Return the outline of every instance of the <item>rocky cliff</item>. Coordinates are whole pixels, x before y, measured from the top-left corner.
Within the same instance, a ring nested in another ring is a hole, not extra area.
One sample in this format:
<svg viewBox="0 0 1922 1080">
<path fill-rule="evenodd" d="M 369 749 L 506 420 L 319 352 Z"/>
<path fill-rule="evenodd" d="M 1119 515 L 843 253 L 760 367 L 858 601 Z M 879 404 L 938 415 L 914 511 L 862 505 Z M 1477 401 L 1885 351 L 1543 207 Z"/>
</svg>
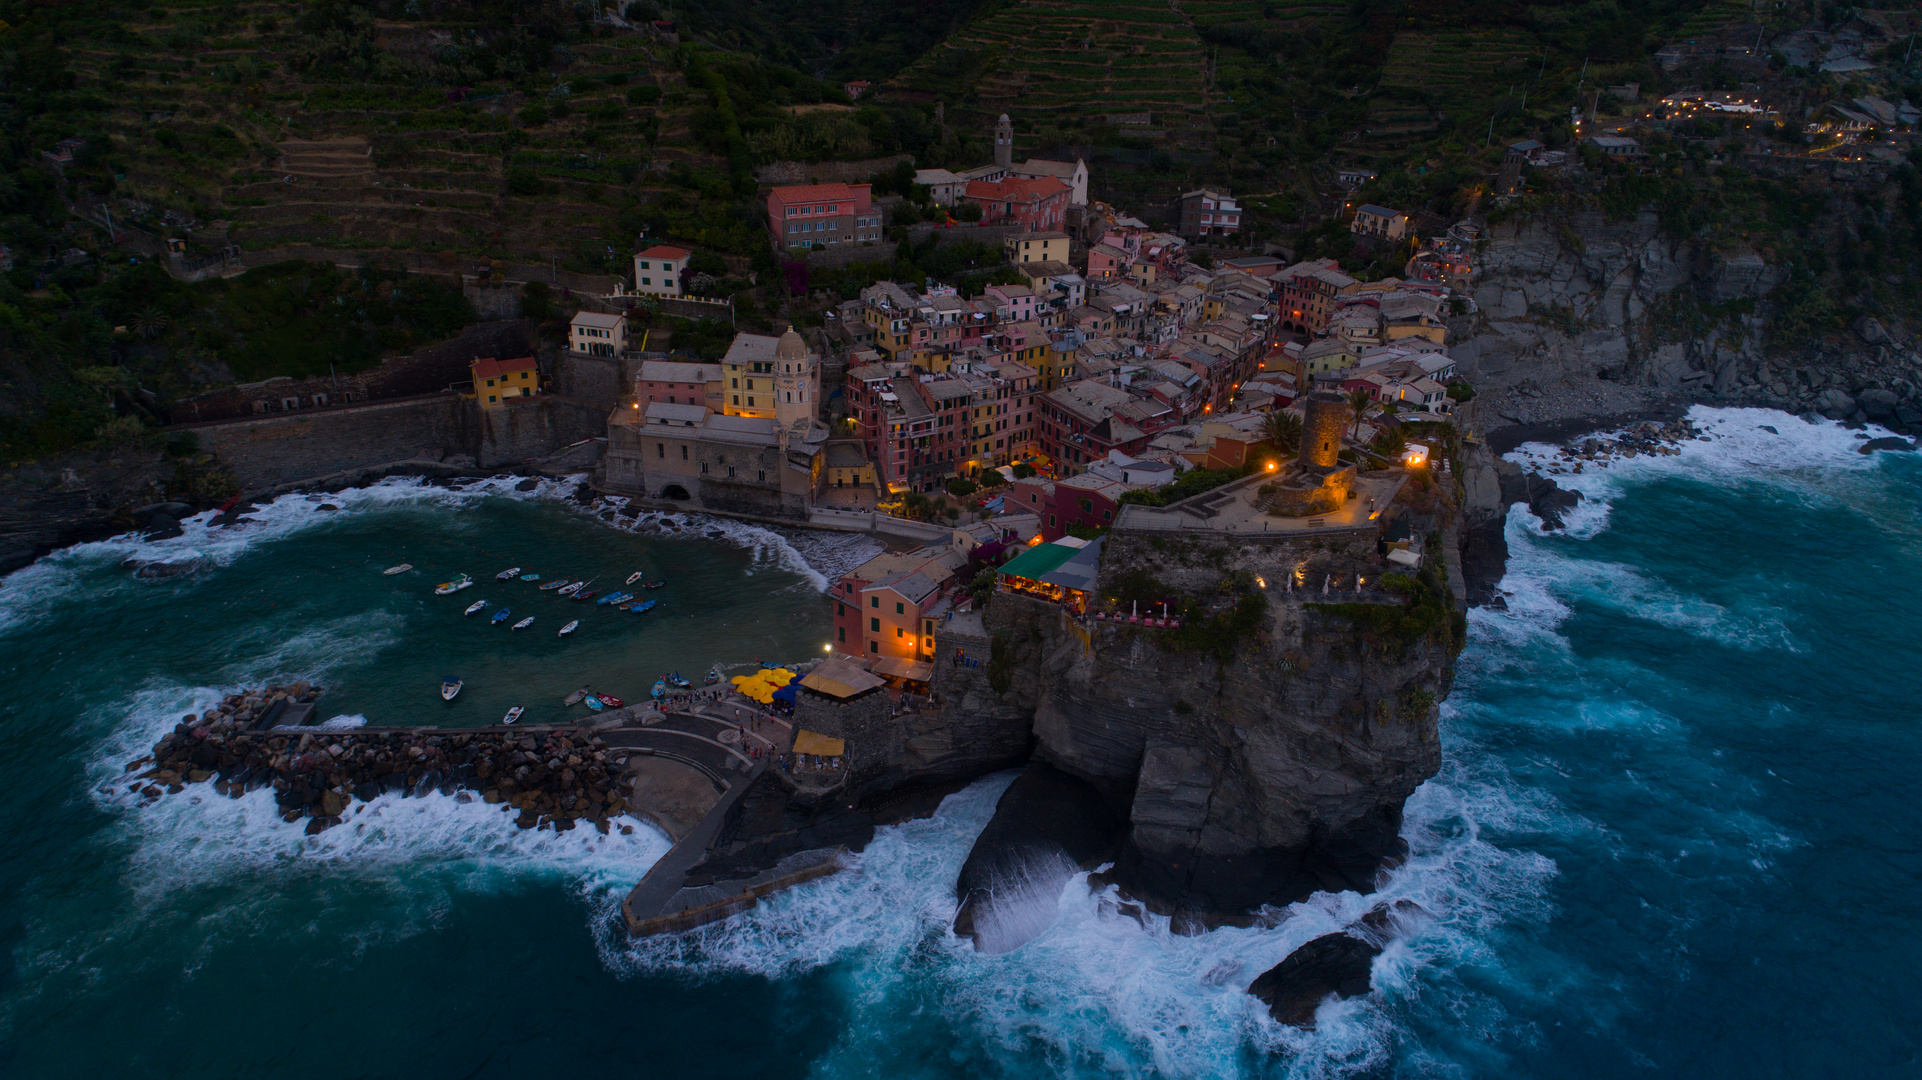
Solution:
<svg viewBox="0 0 1922 1080">
<path fill-rule="evenodd" d="M 1747 247 L 1719 248 L 1667 234 L 1653 211 L 1613 222 L 1598 211 L 1556 211 L 1494 224 L 1487 232 L 1471 292 L 1479 311 L 1451 322 L 1451 353 L 1483 396 L 1471 412 L 1484 426 L 1641 412 L 1662 401 L 1681 399 L 1771 407 L 1922 429 L 1922 355 L 1907 330 L 1875 319 L 1867 292 L 1850 329 L 1790 349 L 1769 339 L 1787 270 Z"/>
</svg>

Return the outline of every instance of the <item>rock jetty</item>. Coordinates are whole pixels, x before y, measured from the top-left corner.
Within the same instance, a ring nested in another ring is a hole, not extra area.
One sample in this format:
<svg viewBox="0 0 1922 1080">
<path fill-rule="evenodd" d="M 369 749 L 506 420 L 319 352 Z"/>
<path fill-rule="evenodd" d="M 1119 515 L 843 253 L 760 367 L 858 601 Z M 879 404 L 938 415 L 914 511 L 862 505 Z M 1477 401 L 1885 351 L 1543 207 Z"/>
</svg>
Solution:
<svg viewBox="0 0 1922 1080">
<path fill-rule="evenodd" d="M 569 830 L 585 822 L 605 833 L 612 828 L 632 829 L 610 821 L 626 812 L 625 761 L 631 751 L 606 747 L 599 739 L 574 730 L 514 730 L 384 729 L 339 731 L 262 725 L 278 703 L 313 701 L 320 688 L 300 683 L 235 694 L 201 716 L 189 714 L 156 744 L 152 754 L 129 763 L 130 791 L 151 800 L 186 790 L 187 785 L 211 782 L 214 792 L 233 798 L 270 786 L 286 822 L 306 821 L 309 836 L 341 822 L 354 800 L 366 802 L 385 794 L 420 797 L 433 792 L 483 800 L 515 813 L 518 827 Z"/>
</svg>

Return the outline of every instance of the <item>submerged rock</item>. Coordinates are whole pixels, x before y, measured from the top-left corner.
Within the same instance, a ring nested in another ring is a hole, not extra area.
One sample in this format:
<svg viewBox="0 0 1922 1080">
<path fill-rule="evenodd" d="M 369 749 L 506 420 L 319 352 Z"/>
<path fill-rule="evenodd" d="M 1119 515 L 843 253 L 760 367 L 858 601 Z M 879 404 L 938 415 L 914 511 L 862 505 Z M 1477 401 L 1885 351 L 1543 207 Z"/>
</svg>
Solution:
<svg viewBox="0 0 1922 1080">
<path fill-rule="evenodd" d="M 1248 987 L 1248 992 L 1267 1003 L 1274 1020 L 1299 1027 L 1314 1028 L 1317 1008 L 1329 997 L 1350 998 L 1366 994 L 1371 988 L 1370 976 L 1374 958 L 1382 951 L 1382 946 L 1343 931 L 1320 936 L 1299 947 L 1280 963 L 1255 979 Z"/>
</svg>

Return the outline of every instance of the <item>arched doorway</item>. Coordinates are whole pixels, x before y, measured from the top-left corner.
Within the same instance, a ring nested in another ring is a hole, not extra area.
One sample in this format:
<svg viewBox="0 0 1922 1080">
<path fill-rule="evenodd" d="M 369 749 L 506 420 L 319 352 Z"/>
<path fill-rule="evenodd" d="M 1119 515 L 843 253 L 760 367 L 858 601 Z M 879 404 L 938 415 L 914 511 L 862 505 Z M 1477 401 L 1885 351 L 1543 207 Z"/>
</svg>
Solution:
<svg viewBox="0 0 1922 1080">
<path fill-rule="evenodd" d="M 685 501 L 692 498 L 685 488 L 677 484 L 669 484 L 663 488 L 661 494 L 662 498 L 678 501 Z"/>
</svg>

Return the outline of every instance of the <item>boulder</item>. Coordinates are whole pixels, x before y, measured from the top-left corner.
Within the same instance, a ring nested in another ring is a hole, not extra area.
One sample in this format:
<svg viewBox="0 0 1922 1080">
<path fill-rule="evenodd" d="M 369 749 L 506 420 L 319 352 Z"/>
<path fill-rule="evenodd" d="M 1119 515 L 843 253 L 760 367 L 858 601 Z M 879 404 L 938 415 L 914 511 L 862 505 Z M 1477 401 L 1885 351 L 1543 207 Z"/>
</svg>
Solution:
<svg viewBox="0 0 1922 1080">
<path fill-rule="evenodd" d="M 1857 406 L 1855 400 L 1839 388 L 1829 387 L 1816 396 L 1813 402 L 1814 409 L 1826 418 L 1837 420 L 1845 419 L 1855 412 Z"/>
<path fill-rule="evenodd" d="M 1851 326 L 1854 331 L 1866 344 L 1877 345 L 1885 343 L 1889 340 L 1886 330 L 1877 319 L 1865 315 L 1857 318 Z"/>
<path fill-rule="evenodd" d="M 1901 399 L 1891 390 L 1877 388 L 1866 390 L 1856 397 L 1856 405 L 1870 420 L 1879 420 L 1892 416 Z"/>
<path fill-rule="evenodd" d="M 1350 998 L 1366 994 L 1371 988 L 1370 978 L 1373 961 L 1383 947 L 1342 930 L 1316 938 L 1301 946 L 1250 984 L 1247 991 L 1267 1004 L 1274 1020 L 1312 1030 L 1319 1005 L 1329 997 Z"/>
</svg>

